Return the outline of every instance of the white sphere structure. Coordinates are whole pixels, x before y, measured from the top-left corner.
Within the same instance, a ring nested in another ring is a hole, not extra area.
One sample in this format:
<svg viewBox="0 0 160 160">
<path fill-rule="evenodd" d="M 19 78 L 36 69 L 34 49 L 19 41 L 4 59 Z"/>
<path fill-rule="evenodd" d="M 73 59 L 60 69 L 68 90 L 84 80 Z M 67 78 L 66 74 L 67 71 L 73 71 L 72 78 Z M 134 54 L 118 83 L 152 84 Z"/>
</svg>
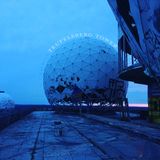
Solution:
<svg viewBox="0 0 160 160">
<path fill-rule="evenodd" d="M 118 66 L 118 57 L 117 53 L 114 48 L 105 42 L 101 40 L 91 37 L 80 37 L 78 38 L 74 38 L 62 44 L 56 49 L 53 52 L 45 68 L 44 73 L 44 88 L 46 96 L 50 104 L 57 102 L 74 101 L 82 101 L 96 99 L 103 100 L 106 96 L 110 78 L 117 78 Z"/>
<path fill-rule="evenodd" d="M 3 92 L 4 91 L 0 91 L 0 109 L 10 109 L 15 107 L 15 103 L 12 99 L 8 94 Z"/>
</svg>

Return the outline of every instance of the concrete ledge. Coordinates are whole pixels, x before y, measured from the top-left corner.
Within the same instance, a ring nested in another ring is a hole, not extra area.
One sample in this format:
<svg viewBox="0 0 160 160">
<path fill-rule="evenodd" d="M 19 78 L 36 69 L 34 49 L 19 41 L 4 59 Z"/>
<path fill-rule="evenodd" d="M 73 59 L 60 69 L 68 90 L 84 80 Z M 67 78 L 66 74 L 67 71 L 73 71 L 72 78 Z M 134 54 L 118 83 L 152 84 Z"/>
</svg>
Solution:
<svg viewBox="0 0 160 160">
<path fill-rule="evenodd" d="M 151 141 L 155 143 L 160 144 L 160 129 L 156 128 L 149 127 L 144 125 L 140 125 L 129 122 L 126 122 L 113 119 L 100 116 L 87 114 L 83 114 L 82 116 L 84 116 L 86 118 L 94 120 L 99 122 L 110 126 L 115 128 L 120 129 L 131 134 L 136 134 L 134 135 L 139 136 Z"/>
</svg>

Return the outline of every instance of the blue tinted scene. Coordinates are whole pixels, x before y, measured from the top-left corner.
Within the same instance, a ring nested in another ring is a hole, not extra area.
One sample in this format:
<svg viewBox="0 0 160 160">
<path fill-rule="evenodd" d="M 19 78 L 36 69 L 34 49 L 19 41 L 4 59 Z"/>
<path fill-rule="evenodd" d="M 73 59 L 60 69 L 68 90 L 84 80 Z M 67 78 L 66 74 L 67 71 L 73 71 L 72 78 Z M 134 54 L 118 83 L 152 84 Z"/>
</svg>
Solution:
<svg viewBox="0 0 160 160">
<path fill-rule="evenodd" d="M 117 160 L 158 160 L 160 156 L 160 39 L 160 0 L 63 0 L 51 0 L 45 1 L 39 0 L 7 0 L 1 2 L 0 9 L 0 126 L 0 160 Z"/>
</svg>

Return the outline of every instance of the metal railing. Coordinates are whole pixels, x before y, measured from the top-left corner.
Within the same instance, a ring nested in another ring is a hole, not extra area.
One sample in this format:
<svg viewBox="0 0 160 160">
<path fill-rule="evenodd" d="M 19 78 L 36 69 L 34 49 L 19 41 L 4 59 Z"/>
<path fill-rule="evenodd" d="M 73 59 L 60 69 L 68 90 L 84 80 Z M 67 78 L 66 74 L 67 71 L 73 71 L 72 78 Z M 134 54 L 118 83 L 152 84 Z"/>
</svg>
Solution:
<svg viewBox="0 0 160 160">
<path fill-rule="evenodd" d="M 128 67 L 135 66 L 138 64 L 139 64 L 138 58 L 137 60 L 133 55 L 135 54 L 133 54 L 133 50 L 131 49 L 130 48 L 130 52 L 128 52 L 126 46 L 128 45 L 126 44 L 127 42 L 124 36 L 123 37 L 121 40 L 121 43 L 119 43 L 118 48 L 118 72 L 120 73 L 128 68 Z"/>
</svg>

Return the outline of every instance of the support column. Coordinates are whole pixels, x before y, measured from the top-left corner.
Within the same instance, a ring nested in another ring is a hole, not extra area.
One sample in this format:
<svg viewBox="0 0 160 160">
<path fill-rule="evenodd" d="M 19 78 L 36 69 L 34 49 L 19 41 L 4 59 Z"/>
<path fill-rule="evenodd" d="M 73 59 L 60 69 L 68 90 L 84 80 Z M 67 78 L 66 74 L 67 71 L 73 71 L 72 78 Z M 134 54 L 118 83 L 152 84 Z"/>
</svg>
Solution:
<svg viewBox="0 0 160 160">
<path fill-rule="evenodd" d="M 155 82 L 154 82 L 148 85 L 148 97 L 149 113 L 149 119 L 151 122 L 160 123 L 160 89 L 159 85 Z"/>
</svg>

